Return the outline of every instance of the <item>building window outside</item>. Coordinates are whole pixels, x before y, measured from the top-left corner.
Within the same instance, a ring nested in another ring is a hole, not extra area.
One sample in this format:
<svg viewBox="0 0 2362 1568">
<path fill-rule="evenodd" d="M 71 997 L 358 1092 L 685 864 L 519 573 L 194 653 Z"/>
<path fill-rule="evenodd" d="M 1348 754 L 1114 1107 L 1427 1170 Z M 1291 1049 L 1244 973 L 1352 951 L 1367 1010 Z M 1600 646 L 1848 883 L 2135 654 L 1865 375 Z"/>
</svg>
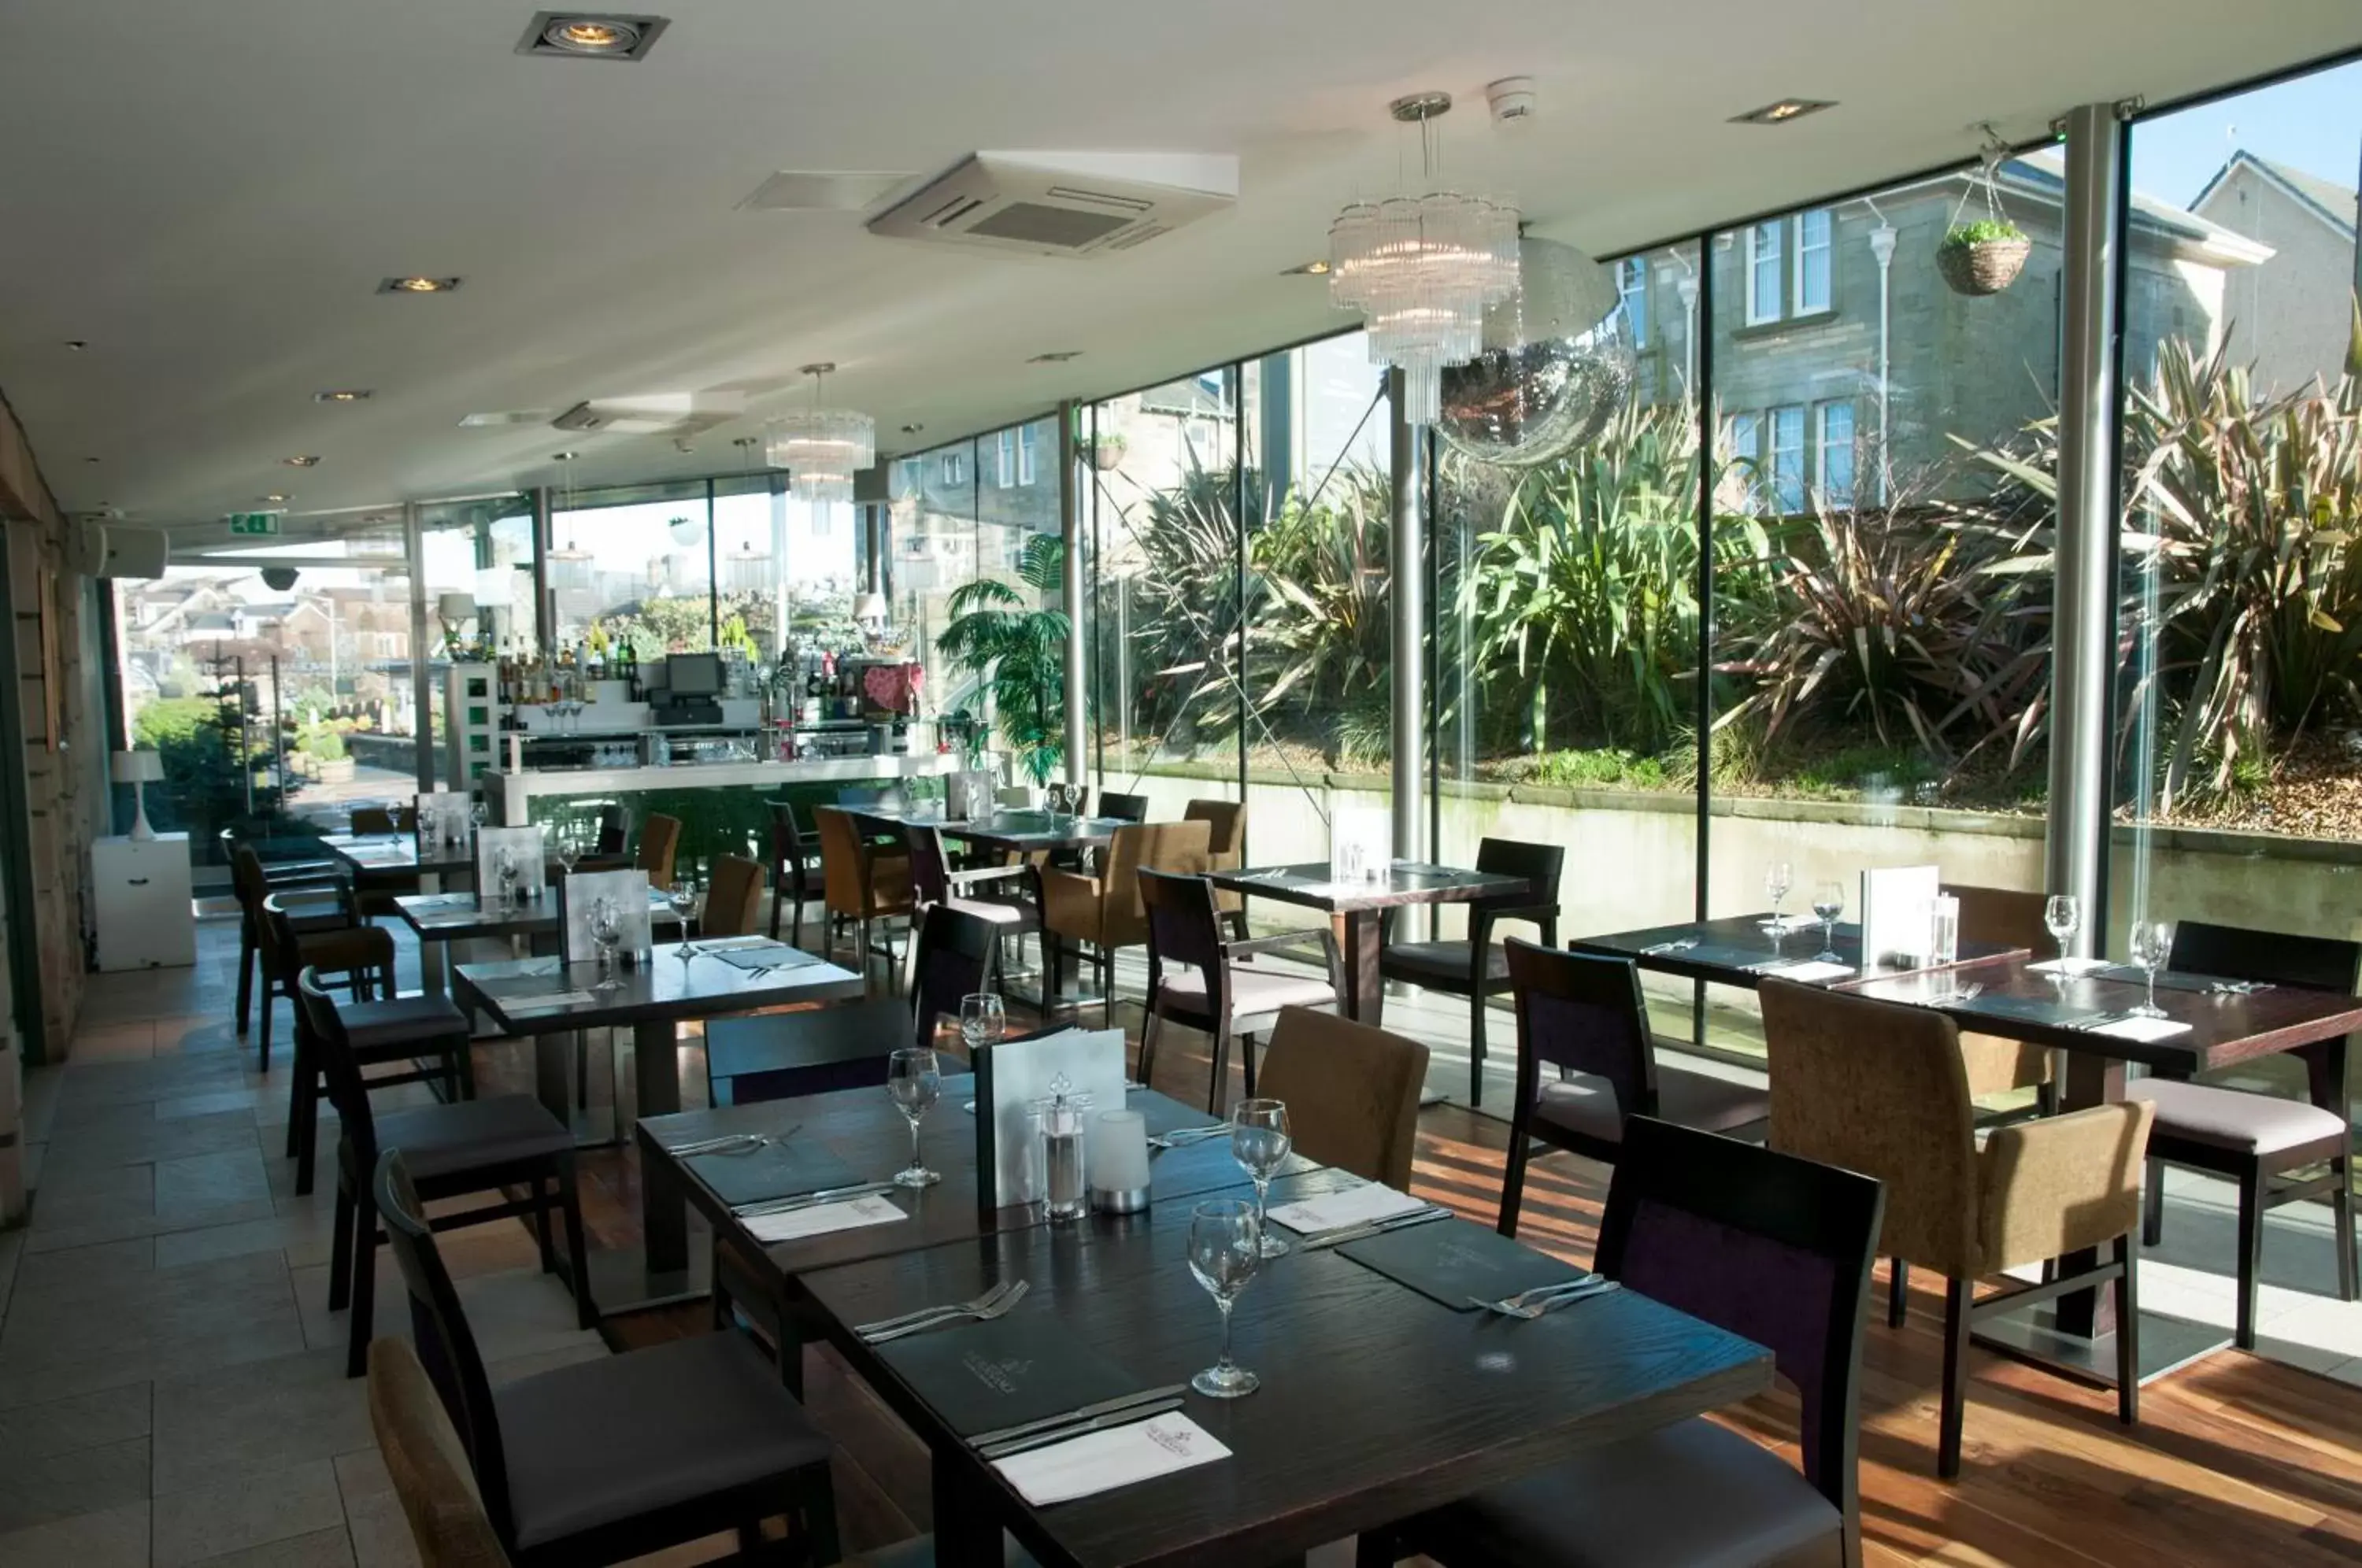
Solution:
<svg viewBox="0 0 2362 1568">
<path fill-rule="evenodd" d="M 1833 304 L 1833 215 L 1829 208 L 1813 208 L 1790 218 L 1753 224 L 1747 229 L 1746 325 L 1752 326 L 1829 312 Z"/>
<path fill-rule="evenodd" d="M 965 454 L 960 452 L 946 452 L 942 458 L 942 473 L 943 482 L 947 485 L 959 485 L 966 482 Z"/>
<path fill-rule="evenodd" d="M 1829 402 L 1818 405 L 1816 439 L 1819 482 L 1824 504 L 1834 509 L 1850 508 L 1853 503 L 1856 466 L 1854 406 L 1849 402 Z"/>
<path fill-rule="evenodd" d="M 1639 349 L 1647 348 L 1647 304 L 1648 264 L 1644 258 L 1630 258 L 1617 263 L 1617 284 L 1634 347 Z"/>
<path fill-rule="evenodd" d="M 1800 213 L 1795 219 L 1796 254 L 1793 313 L 1799 315 L 1828 311 L 1832 303 L 1833 219 L 1829 208 L 1817 208 Z"/>
<path fill-rule="evenodd" d="M 1775 503 L 1782 513 L 1799 513 L 1805 506 L 1805 409 L 1800 405 L 1789 405 L 1771 410 L 1771 475 Z"/>
<path fill-rule="evenodd" d="M 1747 256 L 1746 321 L 1750 326 L 1773 322 L 1782 318 L 1784 281 L 1783 224 L 1776 220 L 1752 225 L 1747 232 Z"/>
<path fill-rule="evenodd" d="M 1036 447 L 1037 426 L 1032 423 L 1019 428 L 1018 436 L 1018 484 L 1031 486 L 1036 481 L 1037 470 Z"/>
<path fill-rule="evenodd" d="M 996 487 L 1002 489 L 1012 488 L 1018 481 L 1017 433 L 1014 429 L 1005 429 L 998 433 L 996 443 Z"/>
</svg>

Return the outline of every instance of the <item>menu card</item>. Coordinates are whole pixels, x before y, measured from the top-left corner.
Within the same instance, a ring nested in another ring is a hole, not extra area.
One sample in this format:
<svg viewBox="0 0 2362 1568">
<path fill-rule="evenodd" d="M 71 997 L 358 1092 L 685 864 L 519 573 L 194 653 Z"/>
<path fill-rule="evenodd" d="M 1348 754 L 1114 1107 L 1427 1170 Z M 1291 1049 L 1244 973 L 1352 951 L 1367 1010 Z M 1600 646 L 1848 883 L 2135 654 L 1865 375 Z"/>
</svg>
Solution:
<svg viewBox="0 0 2362 1568">
<path fill-rule="evenodd" d="M 602 900 L 612 900 L 617 910 L 622 934 L 614 951 L 625 960 L 648 949 L 652 943 L 650 890 L 646 871 L 635 869 L 607 872 L 578 872 L 559 882 L 559 914 L 564 935 L 562 953 L 567 964 L 596 960 L 600 951 L 591 933 L 592 914 Z"/>
<path fill-rule="evenodd" d="M 1187 1416 L 1176 1411 L 1028 1452 L 997 1462 L 995 1467 L 1032 1506 L 1043 1507 L 1080 1498 L 1229 1457 L 1231 1452 Z"/>
<path fill-rule="evenodd" d="M 2191 1032 L 2193 1025 L 2175 1020 L 2136 1016 L 2122 1019 L 2091 1028 L 2092 1032 L 2139 1043 L 2153 1043 Z"/>
<path fill-rule="evenodd" d="M 476 853 L 476 884 L 480 907 L 491 909 L 500 902 L 503 887 L 498 872 L 500 850 L 508 849 L 517 871 L 515 889 L 521 900 L 529 901 L 539 897 L 547 884 L 543 831 L 539 826 L 508 827 L 487 826 L 478 831 Z"/>
<path fill-rule="evenodd" d="M 1051 1311 L 1020 1311 L 996 1320 L 910 1336 L 877 1347 L 877 1353 L 960 1436 L 996 1431 L 1141 1392 L 1144 1383 L 1086 1345 Z"/>
<path fill-rule="evenodd" d="M 1862 948 L 1864 969 L 1914 966 L 1925 959 L 1930 946 L 1929 907 L 1940 890 L 1940 869 L 1933 865 L 1871 869 L 1862 871 L 1860 898 Z"/>
<path fill-rule="evenodd" d="M 976 1053 L 978 1210 L 1041 1200 L 1046 1194 L 1046 1174 L 1042 1167 L 1032 1114 L 1034 1102 L 1050 1097 L 1054 1080 L 1064 1075 L 1070 1096 L 1085 1097 L 1098 1109 L 1120 1109 L 1124 1105 L 1125 1039 L 1121 1030 L 1092 1031 L 1069 1029 L 1028 1039 L 1008 1040 Z"/>
<path fill-rule="evenodd" d="M 756 1240 L 768 1245 L 846 1230 L 907 1220 L 906 1211 L 884 1195 L 871 1195 L 842 1202 L 821 1204 L 782 1212 L 745 1218 L 741 1221 Z"/>
<path fill-rule="evenodd" d="M 1340 807 L 1331 813 L 1330 870 L 1332 882 L 1356 884 L 1386 878 L 1391 861 L 1392 819 L 1390 809 L 1384 807 Z"/>
<path fill-rule="evenodd" d="M 437 853 L 445 846 L 466 844 L 472 823 L 472 802 L 467 795 L 442 790 L 418 794 L 415 798 L 417 836 L 423 856 Z"/>
</svg>

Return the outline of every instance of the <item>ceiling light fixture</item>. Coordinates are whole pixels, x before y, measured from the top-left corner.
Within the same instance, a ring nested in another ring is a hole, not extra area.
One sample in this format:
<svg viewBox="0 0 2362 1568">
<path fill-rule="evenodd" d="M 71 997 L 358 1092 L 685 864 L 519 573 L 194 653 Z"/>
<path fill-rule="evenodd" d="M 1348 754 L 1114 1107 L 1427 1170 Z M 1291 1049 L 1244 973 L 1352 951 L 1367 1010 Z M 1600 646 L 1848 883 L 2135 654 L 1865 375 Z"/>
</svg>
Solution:
<svg viewBox="0 0 2362 1568">
<path fill-rule="evenodd" d="M 1730 118 L 1732 124 L 1783 125 L 1806 116 L 1837 106 L 1834 102 L 1802 98 L 1785 98 Z"/>
<path fill-rule="evenodd" d="M 1032 364 L 1045 364 L 1065 363 L 1081 357 L 1082 350 L 1046 351 L 1031 357 L 1026 362 Z"/>
<path fill-rule="evenodd" d="M 413 275 L 390 277 L 383 279 L 376 291 L 381 293 L 430 294 L 452 292 L 460 286 L 462 281 L 458 276 L 440 277 Z"/>
<path fill-rule="evenodd" d="M 578 451 L 567 450 L 552 454 L 553 460 L 560 462 L 568 462 L 577 459 L 579 455 Z"/>
<path fill-rule="evenodd" d="M 64 345 L 69 350 L 78 352 L 86 349 L 88 345 L 86 340 L 75 339 L 64 340 Z"/>
<path fill-rule="evenodd" d="M 315 403 L 334 404 L 349 404 L 368 400 L 374 394 L 370 389 L 344 389 L 317 392 L 313 395 Z"/>
<path fill-rule="evenodd" d="M 824 376 L 836 369 L 833 362 L 819 362 L 800 367 L 802 373 L 813 378 L 813 406 L 766 423 L 766 459 L 770 466 L 789 470 L 792 492 L 811 502 L 850 501 L 855 473 L 875 464 L 875 423 L 869 416 L 854 411 L 826 409 L 822 403 Z"/>
<path fill-rule="evenodd" d="M 288 492 L 269 492 L 260 497 L 260 501 L 267 504 L 284 503 L 292 498 Z"/>
<path fill-rule="evenodd" d="M 900 427 L 901 433 L 908 435 L 915 435 L 922 432 L 924 427 L 922 423 L 904 423 Z"/>
<path fill-rule="evenodd" d="M 1329 276 L 1332 271 L 1332 265 L 1327 259 L 1317 259 L 1283 271 L 1281 276 Z"/>
<path fill-rule="evenodd" d="M 1436 121 L 1451 107 L 1448 93 L 1426 92 L 1396 100 L 1388 108 L 1395 121 L 1418 127 L 1427 193 L 1349 204 L 1330 226 L 1331 304 L 1365 315 L 1371 360 L 1400 369 L 1405 374 L 1405 418 L 1415 425 L 1432 425 L 1440 415 L 1441 369 L 1471 361 L 1481 352 L 1485 312 L 1514 293 L 1518 281 L 1519 213 L 1510 202 L 1436 188 L 1440 160 Z"/>
<path fill-rule="evenodd" d="M 668 23 L 667 18 L 646 16 L 544 12 L 537 13 L 515 51 L 522 54 L 566 58 L 635 61 L 644 57 Z"/>
<path fill-rule="evenodd" d="M 309 469 L 317 465 L 321 459 L 317 455 L 302 455 L 284 458 L 281 460 L 284 466 L 301 469 Z"/>
</svg>

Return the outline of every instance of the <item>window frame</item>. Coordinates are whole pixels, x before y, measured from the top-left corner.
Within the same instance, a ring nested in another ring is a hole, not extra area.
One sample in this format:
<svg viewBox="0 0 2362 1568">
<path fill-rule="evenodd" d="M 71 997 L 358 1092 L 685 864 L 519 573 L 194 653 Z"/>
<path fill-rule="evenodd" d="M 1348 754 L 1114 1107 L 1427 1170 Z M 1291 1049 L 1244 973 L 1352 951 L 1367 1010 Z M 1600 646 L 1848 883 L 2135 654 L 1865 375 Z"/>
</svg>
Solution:
<svg viewBox="0 0 2362 1568">
<path fill-rule="evenodd" d="M 1012 426 L 995 433 L 995 488 L 1004 490 L 1014 488 L 1017 482 L 1017 432 Z"/>
<path fill-rule="evenodd" d="M 1783 320 L 1787 275 L 1782 221 L 1775 219 L 1749 225 L 1745 232 L 1744 314 L 1746 326 L 1760 326 Z M 1768 312 L 1761 298 L 1761 273 L 1767 261 L 1774 268 L 1778 281 Z M 1761 243 L 1769 236 L 1772 248 L 1768 257 L 1763 253 Z"/>
<path fill-rule="evenodd" d="M 1036 483 L 1038 475 L 1037 439 L 1037 425 L 1029 423 L 1017 428 L 1017 484 L 1028 488 Z"/>
<path fill-rule="evenodd" d="M 1791 253 L 1789 316 L 1798 319 L 1828 315 L 1834 311 L 1837 222 L 1834 208 L 1824 206 L 1803 209 L 1794 215 Z M 1808 256 L 1816 254 L 1824 259 L 1823 297 L 1817 304 L 1808 303 L 1805 296 L 1805 268 Z M 1825 221 L 1825 232 L 1817 244 L 1808 243 L 1805 226 L 1806 219 L 1817 215 Z"/>
<path fill-rule="evenodd" d="M 1644 350 L 1648 348 L 1650 266 L 1644 257 L 1628 257 L 1617 263 L 1617 283 L 1619 298 L 1624 306 L 1635 350 Z"/>
<path fill-rule="evenodd" d="M 966 455 L 963 451 L 954 449 L 944 451 L 942 455 L 941 467 L 941 482 L 949 487 L 966 483 Z"/>
<path fill-rule="evenodd" d="M 1772 502 L 1782 516 L 1802 512 L 1808 495 L 1809 478 L 1805 438 L 1808 428 L 1805 403 L 1778 404 L 1766 411 L 1765 419 L 1769 433 L 1766 466 Z M 1792 417 L 1795 438 L 1793 446 L 1783 447 L 1781 427 Z M 1794 476 L 1783 473 L 1782 458 L 1791 453 L 1794 458 Z M 1792 492 L 1787 484 L 1792 476 L 1794 488 Z"/>
</svg>

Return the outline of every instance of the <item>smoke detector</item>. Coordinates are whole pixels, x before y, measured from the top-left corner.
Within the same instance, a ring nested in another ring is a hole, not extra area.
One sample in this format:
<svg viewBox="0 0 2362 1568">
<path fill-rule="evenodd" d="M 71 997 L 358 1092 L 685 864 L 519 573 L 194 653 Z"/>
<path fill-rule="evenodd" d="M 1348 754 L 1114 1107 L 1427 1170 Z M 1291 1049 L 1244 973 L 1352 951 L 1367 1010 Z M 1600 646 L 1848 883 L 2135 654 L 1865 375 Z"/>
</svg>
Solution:
<svg viewBox="0 0 2362 1568">
<path fill-rule="evenodd" d="M 1530 121 L 1537 112 L 1538 105 L 1533 80 L 1529 77 L 1519 76 L 1501 79 L 1487 84 L 1485 93 L 1493 122 L 1506 128 L 1519 128 Z"/>
</svg>

